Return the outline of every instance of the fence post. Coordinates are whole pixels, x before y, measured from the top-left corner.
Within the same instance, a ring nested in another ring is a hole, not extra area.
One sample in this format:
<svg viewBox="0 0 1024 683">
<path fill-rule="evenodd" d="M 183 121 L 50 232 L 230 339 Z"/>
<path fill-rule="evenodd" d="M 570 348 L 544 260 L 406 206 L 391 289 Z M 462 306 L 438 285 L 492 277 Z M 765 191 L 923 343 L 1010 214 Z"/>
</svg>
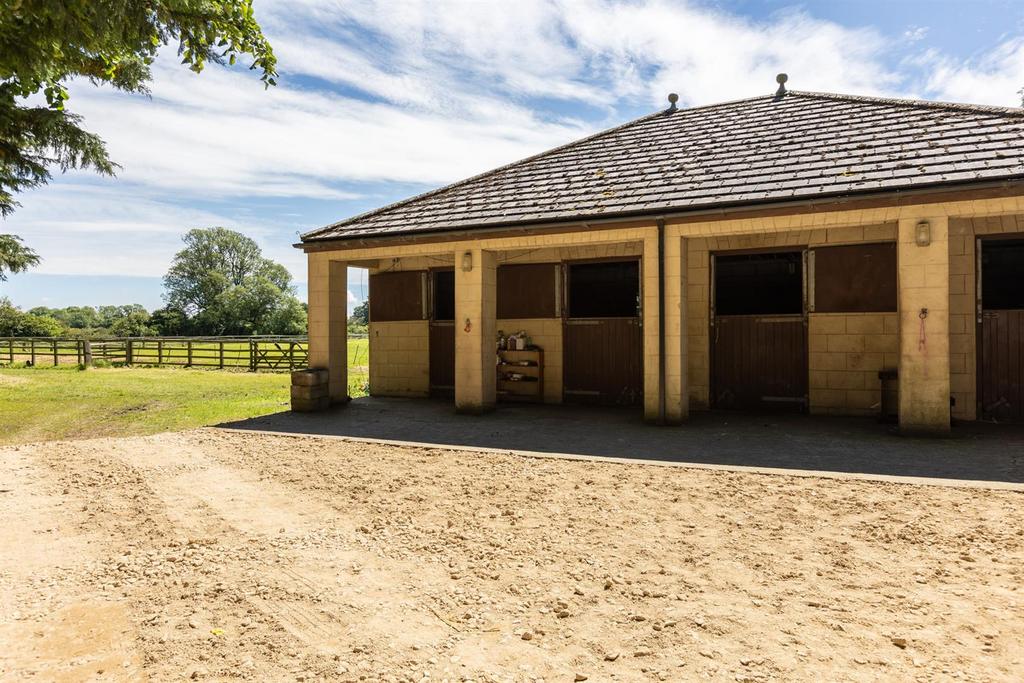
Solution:
<svg viewBox="0 0 1024 683">
<path fill-rule="evenodd" d="M 255 373 L 257 366 L 257 342 L 250 340 L 249 344 L 250 350 L 250 371 Z"/>
<path fill-rule="evenodd" d="M 52 352 L 54 364 L 56 368 L 59 364 L 58 347 L 58 343 L 55 338 L 52 342 Z"/>
<path fill-rule="evenodd" d="M 133 340 L 130 338 L 126 340 L 126 365 L 133 365 L 134 356 L 133 347 Z"/>
<path fill-rule="evenodd" d="M 30 343 L 30 353 L 31 364 L 34 368 L 36 364 L 36 354 L 35 343 L 36 339 L 32 338 L 29 343 Z"/>
<path fill-rule="evenodd" d="M 93 360 L 92 348 L 90 340 L 86 339 L 87 340 L 82 340 L 82 351 L 83 361 L 86 366 L 92 366 Z"/>
<path fill-rule="evenodd" d="M 187 360 L 186 367 L 192 367 L 192 362 L 193 354 L 192 341 L 188 339 L 187 344 Z"/>
<path fill-rule="evenodd" d="M 220 340 L 219 343 L 219 369 L 224 369 L 224 351 L 225 353 L 224 345 L 224 341 Z"/>
<path fill-rule="evenodd" d="M 157 365 L 158 367 L 162 365 L 162 351 L 163 343 L 162 339 L 157 341 L 157 352 L 158 350 L 157 359 Z"/>
</svg>

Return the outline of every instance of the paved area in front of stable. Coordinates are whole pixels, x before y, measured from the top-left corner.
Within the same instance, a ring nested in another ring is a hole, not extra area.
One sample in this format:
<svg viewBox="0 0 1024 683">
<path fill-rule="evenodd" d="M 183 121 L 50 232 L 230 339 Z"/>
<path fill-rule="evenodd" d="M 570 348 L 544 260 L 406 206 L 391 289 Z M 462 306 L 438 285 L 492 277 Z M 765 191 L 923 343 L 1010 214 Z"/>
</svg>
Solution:
<svg viewBox="0 0 1024 683">
<path fill-rule="evenodd" d="M 421 399 L 363 398 L 321 414 L 280 413 L 221 426 L 275 432 L 412 442 L 463 447 L 665 461 L 689 464 L 813 471 L 818 472 L 1024 484 L 1024 426 L 975 423 L 957 423 L 949 436 L 939 438 L 901 436 L 894 425 L 881 424 L 875 419 L 776 414 L 755 415 L 725 412 L 694 412 L 685 426 L 659 427 L 644 424 L 637 409 L 517 404 L 501 404 L 494 412 L 481 416 L 457 416 L 449 402 Z"/>
</svg>

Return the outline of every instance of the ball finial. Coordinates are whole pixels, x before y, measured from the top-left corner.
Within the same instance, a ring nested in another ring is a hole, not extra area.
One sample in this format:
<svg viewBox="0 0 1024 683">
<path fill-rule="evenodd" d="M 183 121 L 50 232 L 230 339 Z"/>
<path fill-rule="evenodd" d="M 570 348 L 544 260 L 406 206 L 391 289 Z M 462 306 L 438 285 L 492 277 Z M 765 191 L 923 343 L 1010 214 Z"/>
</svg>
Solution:
<svg viewBox="0 0 1024 683">
<path fill-rule="evenodd" d="M 776 101 L 783 99 L 787 92 L 785 85 L 788 79 L 787 73 L 779 73 L 776 77 L 776 81 L 779 85 L 774 97 Z"/>
<path fill-rule="evenodd" d="M 677 103 L 679 98 L 678 94 L 674 93 L 670 93 L 668 96 L 668 100 L 670 104 L 669 111 L 677 111 Z"/>
</svg>

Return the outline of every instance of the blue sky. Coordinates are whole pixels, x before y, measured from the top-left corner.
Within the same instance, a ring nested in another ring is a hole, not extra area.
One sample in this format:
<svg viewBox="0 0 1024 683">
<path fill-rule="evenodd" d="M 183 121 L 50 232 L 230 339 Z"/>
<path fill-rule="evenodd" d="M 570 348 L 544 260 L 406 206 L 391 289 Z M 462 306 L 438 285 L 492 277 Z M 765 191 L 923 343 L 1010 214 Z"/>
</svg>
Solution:
<svg viewBox="0 0 1024 683">
<path fill-rule="evenodd" d="M 75 171 L 19 198 L 23 206 L 0 225 L 0 231 L 19 234 L 45 258 L 40 268 L 0 284 L 0 293 L 23 307 L 139 303 L 153 309 L 161 304 L 161 279 L 188 228 L 220 225 L 243 231 L 292 271 L 304 297 L 305 266 L 301 252 L 291 248 L 299 233 L 543 150 L 663 107 L 667 92 L 679 92 L 682 105 L 691 106 L 773 92 L 776 72 L 787 71 L 792 89 L 924 98 L 1017 106 L 1024 81 L 1024 10 L 1018 0 L 917 0 L 806 2 L 735 0 L 680 2 L 661 0 L 486 3 L 459 1 L 255 0 L 256 12 L 279 58 L 280 85 L 266 92 L 240 62 L 234 69 L 211 67 L 198 77 L 178 65 L 172 49 L 155 65 L 151 100 L 74 83 L 69 107 L 107 141 L 111 154 L 123 167 L 115 179 Z M 364 297 L 365 272 L 351 271 L 350 304 Z"/>
</svg>

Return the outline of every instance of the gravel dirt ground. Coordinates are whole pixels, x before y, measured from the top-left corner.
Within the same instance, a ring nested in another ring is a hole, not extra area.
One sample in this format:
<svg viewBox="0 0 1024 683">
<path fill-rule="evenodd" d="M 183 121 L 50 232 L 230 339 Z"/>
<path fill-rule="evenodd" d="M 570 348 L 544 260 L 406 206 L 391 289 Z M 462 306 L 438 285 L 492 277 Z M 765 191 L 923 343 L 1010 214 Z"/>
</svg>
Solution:
<svg viewBox="0 0 1024 683">
<path fill-rule="evenodd" d="M 145 437 L 36 444 L 0 450 L 0 679 L 48 681 L 223 680 L 373 681 L 1021 680 L 1024 667 L 1024 493 L 545 459 L 203 429 Z"/>
</svg>

